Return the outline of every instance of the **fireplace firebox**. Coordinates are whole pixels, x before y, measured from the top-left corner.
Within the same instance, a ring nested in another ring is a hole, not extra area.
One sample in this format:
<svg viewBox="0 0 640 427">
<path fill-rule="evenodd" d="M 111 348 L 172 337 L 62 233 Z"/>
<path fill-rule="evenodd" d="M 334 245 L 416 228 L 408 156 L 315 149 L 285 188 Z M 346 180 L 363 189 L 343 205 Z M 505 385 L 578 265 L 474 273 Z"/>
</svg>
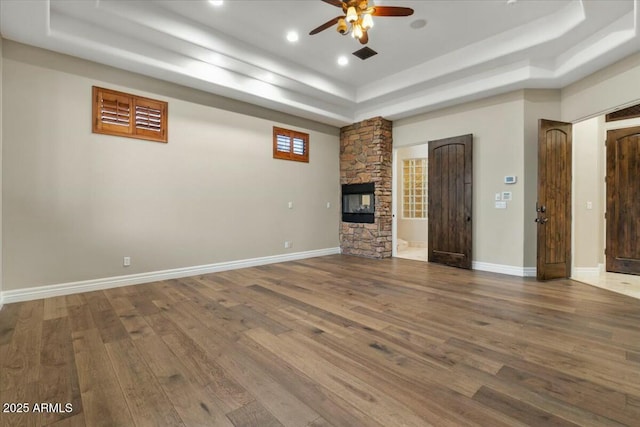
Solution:
<svg viewBox="0 0 640 427">
<path fill-rule="evenodd" d="M 374 223 L 375 205 L 374 197 L 375 183 L 365 183 L 363 184 L 346 184 L 342 185 L 342 221 L 354 223 Z"/>
</svg>

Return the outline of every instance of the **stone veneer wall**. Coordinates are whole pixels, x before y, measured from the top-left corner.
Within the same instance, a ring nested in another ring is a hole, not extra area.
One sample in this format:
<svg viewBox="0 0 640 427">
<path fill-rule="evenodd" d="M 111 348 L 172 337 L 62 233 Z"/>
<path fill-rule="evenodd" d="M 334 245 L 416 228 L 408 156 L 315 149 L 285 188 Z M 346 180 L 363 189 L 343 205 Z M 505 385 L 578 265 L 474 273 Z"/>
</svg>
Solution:
<svg viewBox="0 0 640 427">
<path fill-rule="evenodd" d="M 354 255 L 372 258 L 382 258 L 391 257 L 392 253 L 392 122 L 381 117 L 377 117 L 342 128 L 340 136 L 340 160 L 341 184 L 352 184 L 373 182 L 375 186 L 375 222 L 371 224 L 347 223 L 342 221 L 340 231 L 340 246 L 343 254 Z"/>
</svg>

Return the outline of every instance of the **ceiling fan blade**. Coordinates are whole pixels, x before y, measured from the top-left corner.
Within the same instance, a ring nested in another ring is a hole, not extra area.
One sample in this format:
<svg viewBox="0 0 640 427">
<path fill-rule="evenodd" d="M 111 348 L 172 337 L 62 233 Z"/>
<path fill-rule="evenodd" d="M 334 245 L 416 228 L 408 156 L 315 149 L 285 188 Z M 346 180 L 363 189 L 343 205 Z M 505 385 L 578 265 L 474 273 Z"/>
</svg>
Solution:
<svg viewBox="0 0 640 427">
<path fill-rule="evenodd" d="M 343 2 L 339 0 L 321 0 L 324 1 L 324 2 L 337 7 L 343 8 Z"/>
<path fill-rule="evenodd" d="M 400 17 L 405 16 L 409 16 L 414 13 L 413 9 L 405 7 L 381 6 L 375 6 L 372 15 L 375 16 L 396 16 Z"/>
<path fill-rule="evenodd" d="M 362 37 L 360 37 L 359 42 L 364 45 L 368 43 L 369 39 L 367 30 L 366 32 L 365 30 Z"/>
<path fill-rule="evenodd" d="M 312 30 L 309 34 L 310 35 L 314 35 L 338 23 L 339 20 L 345 16 L 341 15 L 330 20 L 316 28 Z"/>
</svg>

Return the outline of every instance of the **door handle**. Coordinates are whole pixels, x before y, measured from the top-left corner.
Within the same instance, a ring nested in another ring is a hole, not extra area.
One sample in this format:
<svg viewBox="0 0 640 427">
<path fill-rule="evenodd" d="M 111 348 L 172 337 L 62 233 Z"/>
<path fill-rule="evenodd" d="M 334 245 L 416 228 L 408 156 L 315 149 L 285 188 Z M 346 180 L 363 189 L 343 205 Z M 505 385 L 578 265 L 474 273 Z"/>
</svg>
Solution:
<svg viewBox="0 0 640 427">
<path fill-rule="evenodd" d="M 541 217 L 543 218 L 535 218 L 535 220 L 534 221 L 539 224 L 546 224 L 544 223 L 548 222 L 548 218 L 547 218 Z"/>
</svg>

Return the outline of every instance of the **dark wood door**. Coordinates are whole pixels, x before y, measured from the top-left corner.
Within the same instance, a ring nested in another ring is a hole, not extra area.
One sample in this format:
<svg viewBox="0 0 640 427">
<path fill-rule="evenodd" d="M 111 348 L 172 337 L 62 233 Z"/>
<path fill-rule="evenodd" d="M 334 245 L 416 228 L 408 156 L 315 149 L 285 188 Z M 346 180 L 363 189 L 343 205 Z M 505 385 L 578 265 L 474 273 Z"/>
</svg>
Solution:
<svg viewBox="0 0 640 427">
<path fill-rule="evenodd" d="M 538 158 L 538 202 L 536 207 L 538 214 L 536 221 L 538 225 L 537 238 L 537 280 L 546 280 L 569 277 L 571 273 L 571 195 L 572 173 L 572 124 L 541 119 L 539 123 L 538 142 L 539 153 Z"/>
<path fill-rule="evenodd" d="M 429 142 L 428 177 L 428 261 L 469 269 L 471 268 L 472 234 L 472 146 L 473 136 L 470 134 L 451 138 Z"/>
<path fill-rule="evenodd" d="M 606 271 L 635 274 L 640 274 L 640 127 L 622 129 L 607 131 L 607 179 L 606 183 L 607 203 L 606 230 Z"/>
</svg>

